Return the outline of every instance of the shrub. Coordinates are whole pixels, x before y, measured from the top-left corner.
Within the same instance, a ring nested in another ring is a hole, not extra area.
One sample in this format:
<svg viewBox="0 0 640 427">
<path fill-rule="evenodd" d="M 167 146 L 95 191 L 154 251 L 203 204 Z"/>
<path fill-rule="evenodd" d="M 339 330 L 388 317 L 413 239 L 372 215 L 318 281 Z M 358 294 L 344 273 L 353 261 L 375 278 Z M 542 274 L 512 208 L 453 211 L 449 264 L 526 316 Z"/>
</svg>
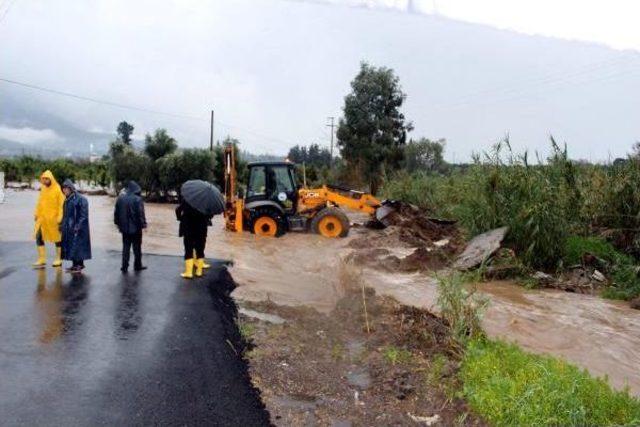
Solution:
<svg viewBox="0 0 640 427">
<path fill-rule="evenodd" d="M 438 287 L 438 292 L 437 303 L 441 316 L 448 324 L 450 328 L 454 346 L 460 350 L 464 350 L 469 339 L 482 335 L 481 322 L 482 313 L 487 304 L 487 300 L 476 295 L 474 291 L 469 291 L 464 285 L 468 281 L 461 273 L 452 273 L 445 276 L 437 277 Z"/>
<path fill-rule="evenodd" d="M 608 264 L 608 268 L 612 281 L 612 285 L 604 289 L 603 294 L 607 298 L 628 300 L 640 295 L 640 278 L 638 278 L 637 269 L 634 260 L 631 256 L 619 252 L 612 244 L 601 238 L 597 237 L 591 237 L 571 236 L 566 240 L 565 249 L 564 262 L 566 266 L 581 264 L 583 254 L 588 253 L 593 255 L 603 260 Z"/>
<path fill-rule="evenodd" d="M 581 264 L 583 254 L 589 253 L 610 263 L 619 263 L 621 259 L 626 261 L 629 258 L 618 252 L 610 243 L 601 238 L 590 236 L 589 237 L 575 236 L 571 236 L 566 239 L 565 248 L 564 262 L 566 266 Z"/>
<path fill-rule="evenodd" d="M 392 346 L 384 347 L 383 354 L 384 359 L 390 364 L 393 365 L 404 364 L 410 362 L 412 356 L 411 352 L 405 349 Z"/>
<path fill-rule="evenodd" d="M 46 167 L 52 172 L 57 181 L 61 184 L 67 179 L 69 179 L 76 182 L 79 174 L 79 169 L 78 165 L 71 160 L 65 159 L 56 159 L 48 164 Z"/>
</svg>

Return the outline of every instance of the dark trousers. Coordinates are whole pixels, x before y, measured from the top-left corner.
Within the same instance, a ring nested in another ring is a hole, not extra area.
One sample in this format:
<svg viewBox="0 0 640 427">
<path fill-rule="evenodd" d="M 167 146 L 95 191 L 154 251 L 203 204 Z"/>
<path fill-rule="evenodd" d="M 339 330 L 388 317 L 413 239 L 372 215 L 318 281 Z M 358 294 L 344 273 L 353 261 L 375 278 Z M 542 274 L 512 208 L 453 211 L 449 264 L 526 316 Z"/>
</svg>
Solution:
<svg viewBox="0 0 640 427">
<path fill-rule="evenodd" d="M 37 246 L 44 246 L 45 244 L 44 239 L 43 241 L 42 233 L 41 229 L 39 229 L 36 235 L 36 242 Z M 59 241 L 54 243 L 57 248 L 61 247 L 61 241 Z"/>
<path fill-rule="evenodd" d="M 204 258 L 204 251 L 206 243 L 206 234 L 202 234 L 198 235 L 184 235 L 183 239 L 185 251 L 184 259 L 190 259 L 194 257 L 194 250 L 196 253 L 196 258 L 199 259 Z"/>
<path fill-rule="evenodd" d="M 83 260 L 73 260 L 72 262 L 72 266 L 75 267 L 80 267 L 84 268 L 84 264 Z"/>
<path fill-rule="evenodd" d="M 134 269 L 138 269 L 142 266 L 141 253 L 142 236 L 142 232 L 131 234 L 122 234 L 123 241 L 122 264 L 122 269 L 127 269 L 129 265 L 130 253 L 131 248 L 133 248 L 134 258 Z"/>
</svg>

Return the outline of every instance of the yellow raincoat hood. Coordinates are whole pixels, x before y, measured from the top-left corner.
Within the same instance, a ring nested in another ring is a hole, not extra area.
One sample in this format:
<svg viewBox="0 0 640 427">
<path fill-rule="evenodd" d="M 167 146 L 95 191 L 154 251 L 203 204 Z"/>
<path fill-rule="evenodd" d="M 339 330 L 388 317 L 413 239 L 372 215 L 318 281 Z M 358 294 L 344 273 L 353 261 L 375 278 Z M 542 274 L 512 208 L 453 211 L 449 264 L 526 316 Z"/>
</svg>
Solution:
<svg viewBox="0 0 640 427">
<path fill-rule="evenodd" d="M 35 232 L 41 231 L 43 240 L 51 242 L 57 242 L 61 240 L 59 225 L 62 220 L 63 214 L 63 207 L 65 198 L 58 183 L 50 170 L 48 170 L 41 174 L 40 181 L 42 182 L 44 178 L 49 178 L 52 184 L 48 187 L 43 184 L 41 186 L 38 202 L 34 213 L 36 222 L 35 227 Z"/>
</svg>

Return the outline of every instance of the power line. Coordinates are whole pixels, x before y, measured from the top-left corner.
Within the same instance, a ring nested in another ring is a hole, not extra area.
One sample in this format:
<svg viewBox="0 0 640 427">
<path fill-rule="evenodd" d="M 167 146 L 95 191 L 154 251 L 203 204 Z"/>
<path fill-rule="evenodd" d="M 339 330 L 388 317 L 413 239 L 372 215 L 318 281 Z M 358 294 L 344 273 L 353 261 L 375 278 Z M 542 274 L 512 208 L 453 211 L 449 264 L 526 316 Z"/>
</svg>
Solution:
<svg viewBox="0 0 640 427">
<path fill-rule="evenodd" d="M 577 84 L 582 85 L 602 82 L 624 76 L 632 76 L 637 74 L 639 70 L 627 69 L 616 73 L 616 72 L 598 76 L 585 76 L 587 79 L 576 80 L 572 78 L 563 79 L 545 82 L 545 84 L 551 87 L 572 86 Z M 510 102 L 525 99 L 531 95 L 527 93 L 528 88 L 523 88 L 522 90 L 516 91 L 505 92 L 503 96 L 496 99 L 483 99 L 475 103 L 467 102 L 443 107 L 445 108 L 454 109 L 464 107 L 475 104 L 475 105 L 488 106 L 506 102 Z M 571 77 L 579 77 L 575 75 Z"/>
<path fill-rule="evenodd" d="M 22 82 L 0 77 L 0 81 L 23 87 L 57 95 L 90 102 L 103 105 L 120 108 L 143 112 L 168 116 L 176 118 L 195 120 L 203 120 L 206 118 L 184 114 L 179 114 L 155 110 L 109 101 L 57 90 Z"/>
<path fill-rule="evenodd" d="M 3 11 L 0 12 L 0 23 L 5 19 L 9 12 L 11 8 L 17 1 L 18 0 L 8 0 L 6 4 L 6 6 Z M 1 10 L 1 6 L 0 8 Z"/>
<path fill-rule="evenodd" d="M 603 69 L 606 69 L 614 65 L 618 65 L 628 58 L 616 58 L 608 60 L 593 63 L 571 73 L 563 72 L 555 72 L 538 78 L 528 79 L 521 82 L 517 86 L 488 89 L 474 92 L 461 97 L 456 101 L 444 104 L 436 105 L 432 108 L 439 109 L 450 109 L 465 106 L 482 96 L 503 95 L 507 95 L 521 93 L 536 87 L 559 83 L 572 82 L 572 79 L 584 75 L 588 75 Z"/>
<path fill-rule="evenodd" d="M 3 82 L 26 88 L 56 95 L 107 106 L 154 114 L 181 119 L 192 120 L 204 122 L 209 116 L 198 116 L 182 113 L 177 113 L 162 111 L 115 102 L 86 96 L 73 93 L 45 87 L 33 84 L 0 77 L 0 82 Z M 253 135 L 260 138 L 292 146 L 291 142 L 275 137 L 271 136 L 242 127 L 217 120 L 214 122 L 224 127 L 236 129 L 244 133 Z"/>
<path fill-rule="evenodd" d="M 292 146 L 295 145 L 291 142 L 276 137 L 270 136 L 241 127 L 234 125 L 218 121 L 215 122 L 222 126 L 229 128 L 236 129 L 240 131 L 257 137 Z"/>
</svg>

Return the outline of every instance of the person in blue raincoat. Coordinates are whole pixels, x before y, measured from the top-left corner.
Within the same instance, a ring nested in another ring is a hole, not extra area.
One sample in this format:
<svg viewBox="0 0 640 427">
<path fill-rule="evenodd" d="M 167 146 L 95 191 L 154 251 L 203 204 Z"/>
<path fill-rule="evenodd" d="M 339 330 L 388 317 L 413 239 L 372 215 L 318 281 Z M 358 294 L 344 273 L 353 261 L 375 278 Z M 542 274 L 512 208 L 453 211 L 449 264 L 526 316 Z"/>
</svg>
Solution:
<svg viewBox="0 0 640 427">
<path fill-rule="evenodd" d="M 62 259 L 72 261 L 72 266 L 66 270 L 73 273 L 81 273 L 84 268 L 84 260 L 91 259 L 91 250 L 89 224 L 89 217 L 88 202 L 86 198 L 77 192 L 73 182 L 68 179 L 63 182 L 62 190 L 66 198 L 63 209 L 63 217 L 61 225 L 62 241 Z"/>
</svg>

